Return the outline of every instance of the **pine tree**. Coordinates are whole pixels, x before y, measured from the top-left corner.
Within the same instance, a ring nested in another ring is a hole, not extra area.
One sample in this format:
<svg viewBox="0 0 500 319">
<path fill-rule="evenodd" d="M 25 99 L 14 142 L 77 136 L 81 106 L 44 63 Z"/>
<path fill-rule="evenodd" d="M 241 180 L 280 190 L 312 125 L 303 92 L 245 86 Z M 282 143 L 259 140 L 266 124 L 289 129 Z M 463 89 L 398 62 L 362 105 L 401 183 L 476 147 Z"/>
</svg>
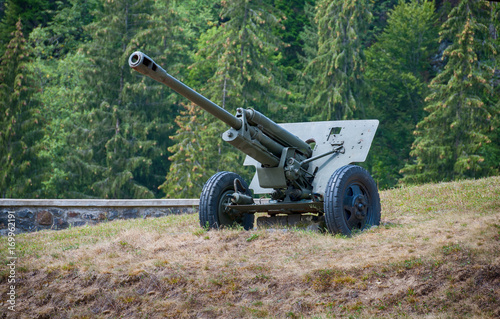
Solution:
<svg viewBox="0 0 500 319">
<path fill-rule="evenodd" d="M 0 21 L 4 18 L 5 14 L 5 0 L 0 0 Z"/>
<path fill-rule="evenodd" d="M 94 17 L 91 13 L 97 9 L 99 0 L 69 0 L 62 2 L 58 2 L 58 9 L 51 12 L 52 19 L 48 22 L 35 28 L 30 34 L 30 41 L 35 49 L 35 55 L 44 62 L 50 62 L 54 60 L 62 59 L 68 53 L 75 53 L 78 49 L 82 42 L 90 40 L 89 34 L 84 31 L 84 27 L 93 22 Z"/>
<path fill-rule="evenodd" d="M 139 43 L 137 48 L 146 52 L 160 65 L 164 66 L 170 74 L 183 82 L 188 74 L 187 66 L 192 62 L 192 51 L 197 35 L 195 26 L 206 24 L 199 20 L 204 16 L 210 21 L 213 17 L 205 11 L 210 12 L 209 8 L 194 8 L 197 15 L 189 15 L 187 11 L 195 3 L 188 1 L 181 3 L 172 1 L 156 2 L 148 26 L 137 34 L 135 42 Z M 159 187 L 165 180 L 170 164 L 168 157 L 168 148 L 173 144 L 169 136 L 174 135 L 175 115 L 178 109 L 182 109 L 180 102 L 183 98 L 172 90 L 159 83 L 132 71 L 134 78 L 128 86 L 134 97 L 131 106 L 136 112 L 142 112 L 146 117 L 146 122 L 152 123 L 148 132 L 148 137 L 155 141 L 155 151 L 147 156 L 153 160 L 148 174 L 142 174 L 139 179 L 156 191 L 155 197 L 163 196 L 164 189 Z M 207 5 L 214 0 L 204 0 Z"/>
<path fill-rule="evenodd" d="M 37 101 L 33 99 L 33 94 L 37 89 L 28 68 L 28 64 L 31 60 L 30 49 L 24 37 L 20 18 L 16 24 L 16 28 L 2 58 L 0 66 L 0 165 L 2 169 L 0 175 L 0 197 L 32 198 L 37 197 L 41 194 L 41 183 L 44 178 L 44 159 L 39 156 L 40 150 L 40 141 L 43 137 L 42 124 Z"/>
<path fill-rule="evenodd" d="M 42 142 L 42 156 L 51 159 L 46 168 L 50 172 L 50 176 L 43 184 L 43 192 L 41 196 L 48 198 L 80 198 L 91 195 L 90 186 L 93 182 L 94 175 L 81 171 L 82 165 L 82 160 L 80 152 L 82 145 L 79 137 L 74 132 L 76 127 L 81 124 L 82 110 L 86 109 L 88 97 L 86 93 L 87 84 L 83 78 L 81 72 L 88 62 L 80 51 L 74 54 L 70 53 L 60 60 L 38 58 L 30 64 L 30 69 L 34 75 L 37 85 L 40 89 L 34 96 L 40 106 L 42 120 L 44 124 L 44 138 Z"/>
<path fill-rule="evenodd" d="M 169 148 L 171 165 L 165 182 L 161 187 L 166 194 L 166 198 L 188 198 L 199 197 L 202 188 L 207 179 L 217 172 L 226 170 L 233 171 L 242 165 L 243 159 L 242 155 L 221 139 L 221 124 L 213 120 L 210 115 L 198 106 L 191 103 L 184 106 L 184 110 L 177 116 L 176 121 L 178 128 L 176 135 L 170 137 L 177 143 Z M 244 174 L 244 169 L 238 169 L 238 173 Z"/>
<path fill-rule="evenodd" d="M 140 75 L 128 67 L 128 58 L 133 51 L 140 49 L 149 53 L 159 64 L 169 59 L 174 65 L 183 49 L 178 25 L 171 14 L 173 8 L 147 0 L 141 1 L 120 0 L 102 3 L 102 11 L 97 12 L 96 21 L 89 25 L 88 29 L 92 37 L 92 42 L 83 48 L 90 64 L 83 70 L 88 86 L 86 93 L 89 97 L 87 109 L 82 111 L 80 129 L 75 132 L 80 136 L 82 172 L 87 172 L 94 177 L 95 182 L 91 187 L 93 196 L 112 198 L 142 198 L 155 196 L 158 185 L 163 181 L 168 165 L 166 150 L 170 126 L 168 122 L 172 111 L 168 102 L 165 88 Z"/>
<path fill-rule="evenodd" d="M 404 183 L 416 183 L 452 180 L 462 178 L 475 178 L 499 172 L 485 163 L 485 158 L 480 154 L 491 141 L 489 134 L 496 129 L 493 125 L 492 120 L 498 111 L 489 98 L 492 94 L 491 80 L 493 73 L 491 58 L 497 53 L 489 37 L 489 22 L 491 18 L 491 4 L 481 0 L 462 0 L 451 12 L 441 31 L 441 40 L 453 41 L 444 52 L 447 63 L 443 71 L 430 84 L 431 93 L 426 98 L 428 104 L 425 110 L 429 113 L 416 127 L 416 139 L 412 147 L 411 155 L 415 157 L 415 161 L 404 168 Z"/>
<path fill-rule="evenodd" d="M 59 1 L 51 0 L 50 1 L 44 0 L 6 0 L 3 5 L 5 8 L 4 16 L 0 22 L 0 55 L 3 54 L 4 47 L 10 40 L 10 36 L 16 29 L 16 23 L 20 18 L 23 22 L 23 33 L 27 35 L 36 27 L 40 25 L 46 25 L 51 19 L 54 12 L 57 8 Z"/>
<path fill-rule="evenodd" d="M 287 0 L 274 0 L 274 6 L 281 11 L 283 16 L 281 21 L 282 27 L 278 27 L 274 32 L 287 44 L 282 50 L 283 60 L 282 58 L 279 64 L 283 69 L 286 75 L 287 81 L 292 83 L 297 79 L 298 75 L 303 68 L 302 62 L 300 56 L 304 56 L 303 48 L 305 39 L 300 36 L 304 29 L 310 25 L 308 14 L 306 10 L 314 5 L 315 0 L 295 0 L 291 1 Z"/>
<path fill-rule="evenodd" d="M 500 172 L 500 93 L 500 56 L 499 52 L 500 48 L 500 3 L 491 2 L 492 17 L 489 24 L 490 39 L 495 47 L 495 54 L 492 60 L 492 64 L 494 69 L 493 77 L 491 80 L 493 94 L 486 97 L 489 99 L 489 103 L 495 106 L 496 111 L 493 111 L 493 116 L 491 122 L 491 128 L 488 135 L 491 139 L 491 143 L 488 143 L 483 149 L 480 154 L 485 158 L 485 166 L 491 167 L 492 171 Z"/>
<path fill-rule="evenodd" d="M 299 59 L 304 67 L 301 69 L 301 73 L 297 80 L 299 81 L 297 90 L 302 96 L 301 100 L 303 104 L 307 104 L 306 99 L 311 91 L 317 76 L 306 67 L 312 65 L 312 61 L 318 57 L 318 47 L 319 41 L 317 21 L 315 19 L 316 9 L 313 5 L 306 5 L 304 9 L 305 14 L 309 22 L 300 34 L 300 37 L 304 43 L 302 50 L 303 50 L 303 55 L 299 55 Z M 304 111 L 302 111 L 303 117 L 302 121 L 307 121 L 311 117 Z M 307 105 L 302 107 L 307 109 Z"/>
<path fill-rule="evenodd" d="M 427 84 L 432 73 L 430 58 L 434 53 L 438 43 L 438 31 L 435 26 L 437 19 L 433 2 L 420 2 L 415 0 L 409 3 L 402 2 L 388 13 L 387 27 L 377 39 L 378 41 L 367 50 L 366 80 L 369 85 L 371 106 L 367 112 L 369 117 L 379 119 L 380 124 L 377 136 L 372 147 L 370 159 L 368 163 L 371 167 L 370 171 L 381 188 L 394 186 L 401 177 L 399 173 L 408 159 L 411 145 L 414 139 L 412 133 L 417 123 L 424 117 L 424 99 L 427 93 Z"/>
<path fill-rule="evenodd" d="M 197 38 L 217 23 L 219 19 L 220 4 L 221 0 L 183 0 L 175 3 L 177 12 L 181 21 L 182 19 L 182 24 L 185 28 L 190 29 L 195 34 Z M 163 1 L 170 6 L 172 6 L 173 2 Z M 194 45 L 197 43 L 191 43 Z"/>
<path fill-rule="evenodd" d="M 78 170 L 83 166 L 81 159 L 75 151 L 82 145 L 72 135 L 75 124 L 81 122 L 81 112 L 87 104 L 87 94 L 84 93 L 88 86 L 81 74 L 87 61 L 79 47 L 82 42 L 90 39 L 88 33 L 84 32 L 84 27 L 92 22 L 93 16 L 89 13 L 97 7 L 97 0 L 70 0 L 59 4 L 59 8 L 54 15 L 53 19 L 45 26 L 39 26 L 30 33 L 29 44 L 33 49 L 34 61 L 29 65 L 36 81 L 36 86 L 41 89 L 33 96 L 40 104 L 41 115 L 44 123 L 43 156 L 51 159 L 47 169 L 51 172 L 48 180 L 43 183 L 43 196 L 47 198 L 79 198 L 91 195 L 90 186 L 93 182 L 93 175 Z"/>
<path fill-rule="evenodd" d="M 371 11 L 373 15 L 373 20 L 369 29 L 366 39 L 366 46 L 368 47 L 375 42 L 377 37 L 381 34 L 386 27 L 388 22 L 388 16 L 390 12 L 400 1 L 398 0 L 371 0 L 372 7 Z"/>
<path fill-rule="evenodd" d="M 213 73 L 204 92 L 210 98 L 224 106 L 228 105 L 232 108 L 241 107 L 245 108 L 252 107 L 266 114 L 280 110 L 282 106 L 281 102 L 289 92 L 281 86 L 278 70 L 275 66 L 280 57 L 273 55 L 285 45 L 272 31 L 280 25 L 281 19 L 275 9 L 266 1 L 232 0 L 223 2 L 223 6 L 220 19 L 227 20 L 219 27 L 211 30 L 205 40 L 206 42 L 196 54 L 205 57 L 192 67 L 199 67 L 206 63 L 213 68 Z"/>
<path fill-rule="evenodd" d="M 310 87 L 310 78 L 305 78 L 302 73 L 305 67 L 312 58 L 311 56 L 316 57 L 317 33 L 314 23 L 314 6 L 315 0 L 296 0 L 292 1 L 280 0 L 273 0 L 276 8 L 280 10 L 281 17 L 281 24 L 275 28 L 274 33 L 286 44 L 278 51 L 280 58 L 276 64 L 283 75 L 283 86 L 286 87 L 289 93 L 286 97 L 286 122 L 301 122 L 309 120 L 307 112 L 305 112 L 305 97 L 309 91 Z M 285 115 L 282 112 L 278 117 Z"/>
<path fill-rule="evenodd" d="M 311 61 L 306 70 L 314 75 L 314 81 L 308 99 L 309 111 L 313 118 L 324 120 L 338 120 L 352 118 L 356 112 L 363 112 L 363 106 L 364 83 L 363 78 L 364 62 L 363 41 L 372 16 L 369 10 L 368 2 L 364 0 L 322 0 L 318 2 L 315 20 L 318 27 L 318 50 L 317 57 Z"/>
<path fill-rule="evenodd" d="M 222 2 L 223 6 L 221 13 L 222 24 L 209 30 L 201 37 L 195 64 L 191 67 L 192 73 L 191 77 L 195 79 L 199 75 L 208 80 L 198 89 L 202 94 L 232 113 L 239 107 L 247 108 L 252 107 L 272 117 L 272 113 L 287 109 L 281 103 L 289 92 L 280 85 L 280 79 L 277 75 L 276 61 L 280 59 L 280 55 L 275 55 L 284 44 L 272 32 L 281 23 L 275 9 L 266 1 L 233 0 Z M 227 128 L 217 119 L 203 111 L 199 110 L 197 106 L 187 105 L 183 114 L 176 119 L 179 129 L 173 139 L 176 144 L 170 148 L 172 164 L 166 180 L 162 187 L 169 197 L 178 197 L 199 195 L 202 186 L 209 177 L 218 171 L 227 170 L 233 171 L 242 165 L 243 155 L 221 140 L 221 133 Z M 287 121 L 282 116 L 280 120 Z M 192 83 L 201 83 L 197 80 Z M 237 169 L 240 174 L 243 170 Z M 243 173 L 247 178 L 248 174 Z"/>
</svg>

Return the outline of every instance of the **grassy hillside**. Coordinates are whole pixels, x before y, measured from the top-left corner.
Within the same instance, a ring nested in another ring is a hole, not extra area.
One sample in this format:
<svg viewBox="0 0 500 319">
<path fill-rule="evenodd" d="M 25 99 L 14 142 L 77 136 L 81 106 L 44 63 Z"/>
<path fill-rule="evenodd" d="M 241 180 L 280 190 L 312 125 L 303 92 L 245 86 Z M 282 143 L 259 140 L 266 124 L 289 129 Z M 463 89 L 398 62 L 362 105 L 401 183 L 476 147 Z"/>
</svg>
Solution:
<svg viewBox="0 0 500 319">
<path fill-rule="evenodd" d="M 236 229 L 206 232 L 198 227 L 197 215 L 181 215 L 155 219 L 116 221 L 95 226 L 17 235 L 18 265 L 16 317 L 37 318 L 323 318 L 341 317 L 362 318 L 406 317 L 416 318 L 500 318 L 500 176 L 486 179 L 404 188 L 381 192 L 382 208 L 382 225 L 348 238 L 297 230 L 265 230 L 247 231 Z M 3 266 L 0 288 L 3 297 L 7 292 L 7 272 Z M 0 238 L 1 259 L 6 260 L 8 238 Z M 1 313 L 14 317 L 3 303 Z"/>
</svg>

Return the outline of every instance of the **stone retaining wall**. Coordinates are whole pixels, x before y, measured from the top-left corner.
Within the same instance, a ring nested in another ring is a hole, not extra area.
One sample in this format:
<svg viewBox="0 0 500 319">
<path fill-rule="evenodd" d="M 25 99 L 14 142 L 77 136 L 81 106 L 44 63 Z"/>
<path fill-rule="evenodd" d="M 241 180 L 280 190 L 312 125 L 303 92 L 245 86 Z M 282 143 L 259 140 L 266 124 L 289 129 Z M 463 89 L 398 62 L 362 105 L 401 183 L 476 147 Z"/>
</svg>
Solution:
<svg viewBox="0 0 500 319">
<path fill-rule="evenodd" d="M 36 231 L 46 229 L 63 229 L 73 226 L 80 226 L 118 219 L 157 217 L 175 214 L 194 213 L 198 211 L 199 199 L 165 199 L 143 200 L 77 200 L 47 200 L 13 199 L 0 199 L 0 235 L 6 235 L 8 231 L 8 214 L 14 212 L 15 218 L 16 233 Z"/>
</svg>

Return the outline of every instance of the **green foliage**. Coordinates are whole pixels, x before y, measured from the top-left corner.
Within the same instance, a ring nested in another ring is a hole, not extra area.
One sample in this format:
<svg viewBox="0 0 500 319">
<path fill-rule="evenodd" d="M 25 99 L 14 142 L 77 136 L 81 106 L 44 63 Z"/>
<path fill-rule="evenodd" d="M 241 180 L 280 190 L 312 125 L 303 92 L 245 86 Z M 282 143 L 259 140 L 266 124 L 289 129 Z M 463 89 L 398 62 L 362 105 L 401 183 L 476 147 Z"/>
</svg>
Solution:
<svg viewBox="0 0 500 319">
<path fill-rule="evenodd" d="M 56 9 L 59 1 L 52 0 L 48 1 L 44 0 L 7 0 L 2 4 L 0 4 L 0 8 L 3 6 L 5 10 L 4 15 L 0 23 L 0 54 L 3 54 L 5 47 L 9 42 L 11 38 L 11 34 L 16 30 L 16 24 L 19 19 L 22 21 L 23 27 L 22 32 L 27 35 L 31 30 L 40 25 L 45 25 L 50 21 L 53 14 L 52 10 Z"/>
<path fill-rule="evenodd" d="M 266 1 L 233 0 L 224 2 L 220 17 L 226 21 L 222 25 L 209 31 L 200 46 L 197 55 L 204 58 L 197 61 L 192 67 L 204 67 L 207 63 L 213 72 L 208 80 L 208 84 L 204 93 L 210 98 L 231 110 L 240 107 L 246 108 L 251 107 L 267 114 L 276 112 L 283 107 L 281 103 L 289 92 L 281 86 L 281 79 L 275 64 L 282 57 L 274 55 L 285 45 L 272 31 L 280 25 L 279 13 Z"/>
<path fill-rule="evenodd" d="M 37 51 L 36 56 L 42 59 L 47 60 L 62 58 L 69 52 L 74 52 L 80 47 L 83 42 L 90 40 L 89 34 L 84 31 L 84 27 L 93 22 L 94 17 L 91 13 L 98 8 L 98 0 L 69 0 L 66 2 L 57 2 L 58 8 L 53 17 L 47 24 L 37 27 L 30 34 L 30 41 Z"/>
<path fill-rule="evenodd" d="M 79 144 L 76 132 L 80 132 L 81 125 L 80 116 L 88 100 L 86 92 L 87 83 L 83 78 L 81 72 L 86 62 L 84 55 L 80 52 L 75 54 L 69 54 L 63 59 L 46 61 L 40 58 L 31 65 L 32 72 L 36 75 L 37 85 L 43 89 L 36 93 L 36 97 L 40 102 L 44 125 L 43 156 L 51 159 L 49 166 L 50 174 L 48 179 L 43 182 L 44 196 L 50 198 L 77 198 L 89 196 L 94 174 L 82 171 L 82 162 L 89 157 L 88 152 L 84 158 L 80 157 L 82 148 Z"/>
<path fill-rule="evenodd" d="M 30 72 L 29 65 L 31 58 L 31 52 L 22 31 L 22 24 L 20 20 L 16 23 L 16 29 L 1 60 L 0 67 L 0 165 L 2 169 L 0 173 L 0 197 L 34 198 L 41 195 L 41 182 L 44 177 L 46 163 L 40 155 L 41 147 L 40 141 L 43 137 L 41 116 L 38 101 L 32 97 L 37 89 L 34 85 L 33 76 Z"/>
<path fill-rule="evenodd" d="M 498 115 L 498 106 L 491 98 L 493 92 L 492 81 L 493 70 L 491 60 L 498 52 L 491 41 L 487 41 L 490 35 L 489 28 L 492 12 L 490 3 L 477 0 L 462 0 L 451 12 L 441 31 L 441 41 L 453 41 L 444 52 L 447 63 L 443 71 L 433 79 L 430 86 L 431 92 L 426 99 L 428 104 L 425 110 L 429 113 L 417 126 L 416 139 L 413 145 L 411 154 L 416 159 L 404 168 L 405 177 L 402 181 L 406 183 L 417 183 L 465 178 L 476 178 L 498 173 L 498 163 L 487 163 L 483 154 L 486 146 L 492 142 L 490 134 L 496 130 L 494 120 Z"/>
<path fill-rule="evenodd" d="M 286 43 L 277 53 L 281 58 L 276 62 L 284 79 L 283 85 L 287 88 L 289 93 L 285 102 L 286 110 L 286 122 L 300 122 L 309 120 L 306 112 L 304 112 L 304 98 L 307 94 L 310 88 L 311 78 L 305 78 L 302 73 L 305 66 L 315 57 L 317 42 L 317 29 L 314 23 L 314 6 L 315 0 L 296 0 L 292 1 L 278 0 L 274 0 L 275 7 L 280 10 L 282 15 L 280 24 L 275 28 L 274 33 Z M 284 113 L 278 115 L 277 121 L 283 122 Z"/>
<path fill-rule="evenodd" d="M 162 85 L 129 69 L 127 59 L 134 50 L 144 51 L 169 72 L 232 113 L 239 107 L 256 109 L 278 122 L 366 118 L 378 118 L 381 124 L 367 164 L 381 188 L 396 185 L 405 173 L 404 183 L 415 183 L 498 174 L 500 170 L 500 57 L 500 4 L 482 0 L 436 1 L 436 9 L 431 2 L 384 0 L 188 0 L 182 1 L 154 0 L 89 0 L 39 1 L 0 0 L 0 159 L 1 163 L 0 196 L 65 198 L 86 197 L 130 198 L 159 197 L 197 197 L 205 181 L 218 170 L 236 171 L 248 179 L 250 171 L 241 169 L 244 155 L 222 141 L 220 135 L 227 128 L 215 118 Z M 440 47 L 436 40 L 436 30 L 443 22 Z"/>
<path fill-rule="evenodd" d="M 179 24 L 185 26 L 181 32 L 187 30 L 191 30 L 198 37 L 219 22 L 220 0 L 184 0 L 174 4 L 172 1 L 159 1 L 165 3 L 162 5 L 175 6 L 176 11 L 179 15 Z"/>
<path fill-rule="evenodd" d="M 305 40 L 300 35 L 310 23 L 306 10 L 314 5 L 315 0 L 295 0 L 291 1 L 281 0 L 274 0 L 274 5 L 282 14 L 281 21 L 281 26 L 275 29 L 275 34 L 287 44 L 281 51 L 283 57 L 279 62 L 286 74 L 288 82 L 293 82 L 298 73 L 303 67 L 300 57 L 304 55 L 303 49 Z"/>
<path fill-rule="evenodd" d="M 151 91 L 147 91 L 145 80 L 137 81 L 137 76 L 128 66 L 128 58 L 133 51 L 140 49 L 150 52 L 156 56 L 159 62 L 164 61 L 166 55 L 173 52 L 182 52 L 183 47 L 182 36 L 176 35 L 177 27 L 173 8 L 148 1 L 124 1 L 103 2 L 101 10 L 97 11 L 96 21 L 87 27 L 93 42 L 83 47 L 89 62 L 83 71 L 87 84 L 88 104 L 81 114 L 82 130 L 76 134 L 80 137 L 78 142 L 82 147 L 82 171 L 93 173 L 94 181 L 91 187 L 94 196 L 110 198 L 146 198 L 155 196 L 155 191 L 161 182 L 160 177 L 165 175 L 168 165 L 165 152 L 167 144 L 157 142 L 169 132 L 168 116 L 170 108 L 158 104 L 167 97 L 156 86 L 152 86 Z M 174 53 L 170 63 L 179 62 Z M 172 42 L 167 42 L 165 38 L 171 34 Z"/>
<path fill-rule="evenodd" d="M 79 27 L 88 30 L 80 39 L 92 38 L 92 42 L 81 46 L 77 54 L 69 54 L 63 58 L 53 59 L 67 53 L 53 42 L 44 40 L 48 35 L 57 35 L 60 30 L 76 28 L 77 24 L 60 24 L 33 31 L 33 41 L 40 44 L 39 53 L 40 58 L 36 66 L 44 89 L 40 96 L 47 104 L 46 111 L 48 122 L 47 131 L 54 132 L 46 140 L 48 155 L 54 158 L 51 177 L 45 184 L 46 191 L 52 197 L 77 197 L 140 198 L 158 196 L 157 188 L 163 181 L 168 165 L 166 153 L 171 126 L 169 122 L 171 106 L 162 104 L 169 97 L 159 85 L 153 85 L 147 90 L 146 80 L 131 71 L 127 64 L 128 55 L 140 47 L 156 55 L 160 61 L 165 59 L 165 55 L 174 52 L 169 59 L 176 70 L 180 69 L 181 52 L 185 49 L 183 35 L 171 36 L 177 41 L 166 43 L 165 38 L 168 34 L 180 33 L 175 23 L 176 16 L 170 8 L 147 1 L 138 2 L 116 1 L 96 6 L 95 17 L 81 22 Z M 53 21 L 61 21 L 62 17 L 73 16 L 72 10 L 86 10 L 83 6 L 75 4 L 69 11 L 63 11 Z M 70 31 L 63 42 L 71 46 L 79 39 L 72 38 Z M 95 21 L 86 27 L 84 21 Z"/>
<path fill-rule="evenodd" d="M 317 57 L 318 51 L 318 27 L 314 18 L 315 14 L 315 7 L 307 4 L 304 9 L 306 17 L 308 18 L 309 23 L 305 25 L 303 31 L 299 34 L 300 38 L 304 43 L 302 50 L 304 54 L 299 56 L 299 59 L 304 67 L 301 69 L 301 73 L 298 79 L 297 91 L 304 97 L 303 101 L 307 106 L 305 97 L 308 96 L 314 84 L 316 74 L 312 72 L 305 72 L 307 65 L 310 65 L 313 60 Z M 307 121 L 308 116 L 307 112 L 302 112 L 303 116 L 302 121 Z"/>
<path fill-rule="evenodd" d="M 377 38 L 377 42 L 366 51 L 367 59 L 366 78 L 370 85 L 370 99 L 372 104 L 368 111 L 369 117 L 379 119 L 380 125 L 377 136 L 373 143 L 369 164 L 371 168 L 371 172 L 381 188 L 394 186 L 401 177 L 399 172 L 409 157 L 410 147 L 414 138 L 412 132 L 416 125 L 423 117 L 424 98 L 427 93 L 427 81 L 432 73 L 430 61 L 430 57 L 436 50 L 438 39 L 438 31 L 435 26 L 437 19 L 433 3 L 413 1 L 409 3 L 402 2 L 389 12 L 387 26 L 382 34 Z"/>
<path fill-rule="evenodd" d="M 0 21 L 4 18 L 5 12 L 5 0 L 0 0 Z"/>
<path fill-rule="evenodd" d="M 200 70 L 194 74 L 207 76 L 206 83 L 199 88 L 201 93 L 222 107 L 234 113 L 237 107 L 252 107 L 269 115 L 286 108 L 279 103 L 288 93 L 280 84 L 273 61 L 279 58 L 274 55 L 283 44 L 273 33 L 273 29 L 279 26 L 279 20 L 274 13 L 274 9 L 265 1 L 234 0 L 224 2 L 221 14 L 224 23 L 207 31 L 200 39 L 196 60 L 192 67 Z M 170 148 L 172 164 L 162 189 L 166 192 L 168 197 L 198 197 L 203 184 L 214 173 L 225 170 L 232 171 L 241 167 L 243 155 L 221 140 L 220 136 L 224 129 L 219 120 L 194 106 L 188 105 L 176 120 L 179 129 L 173 139 L 177 144 Z M 237 172 L 246 175 L 242 169 Z"/>
<path fill-rule="evenodd" d="M 81 117 L 88 103 L 89 97 L 86 91 L 88 84 L 81 71 L 88 67 L 88 62 L 82 50 L 76 50 L 90 37 L 82 29 L 93 21 L 93 17 L 89 12 L 97 8 L 97 0 L 83 1 L 72 0 L 67 4 L 59 3 L 59 9 L 47 26 L 35 28 L 30 34 L 30 43 L 34 49 L 34 55 L 37 57 L 30 66 L 40 89 L 34 96 L 40 103 L 44 123 L 43 156 L 51 159 L 47 166 L 50 173 L 47 179 L 43 181 L 43 188 L 44 197 L 51 198 L 79 198 L 93 195 L 91 188 L 95 174 L 83 170 L 84 164 L 91 159 L 91 153 L 82 151 L 82 145 L 79 140 L 83 131 Z"/>
<path fill-rule="evenodd" d="M 494 42 L 495 46 L 495 58 L 492 62 L 494 66 L 494 73 L 492 79 L 491 78 L 493 93 L 489 98 L 489 103 L 496 106 L 496 114 L 494 114 L 491 120 L 491 130 L 488 135 L 492 141 L 485 146 L 481 154 L 485 159 L 485 165 L 490 166 L 500 172 L 500 129 L 498 129 L 500 126 L 500 54 L 498 54 L 500 47 L 500 37 L 498 36 L 500 33 L 500 3 L 492 4 L 493 10 L 491 20 L 489 26 L 491 38 L 496 34 L 496 38 Z"/>
<path fill-rule="evenodd" d="M 370 26 L 366 39 L 367 47 L 376 42 L 378 36 L 383 32 L 386 27 L 388 23 L 388 16 L 390 11 L 398 4 L 399 0 L 370 0 L 372 10 L 371 11 L 373 15 L 373 20 Z"/>
<path fill-rule="evenodd" d="M 367 30 L 372 16 L 370 12 L 368 2 L 364 0 L 320 0 L 317 5 L 315 21 L 318 27 L 318 48 L 317 55 L 307 67 L 306 72 L 311 72 L 314 78 L 312 87 L 308 97 L 311 117 L 315 119 L 328 120 L 353 118 L 356 113 L 363 112 L 362 102 L 364 91 L 363 72 L 364 68 L 363 37 Z"/>
<path fill-rule="evenodd" d="M 171 165 L 165 181 L 160 187 L 166 194 L 167 198 L 198 198 L 205 181 L 219 171 L 234 169 L 236 165 L 240 166 L 242 161 L 242 156 L 223 141 L 220 136 L 222 130 L 221 125 L 208 114 L 198 106 L 188 103 L 176 118 L 176 122 L 178 129 L 175 135 L 170 137 L 177 143 L 169 148 Z"/>
</svg>

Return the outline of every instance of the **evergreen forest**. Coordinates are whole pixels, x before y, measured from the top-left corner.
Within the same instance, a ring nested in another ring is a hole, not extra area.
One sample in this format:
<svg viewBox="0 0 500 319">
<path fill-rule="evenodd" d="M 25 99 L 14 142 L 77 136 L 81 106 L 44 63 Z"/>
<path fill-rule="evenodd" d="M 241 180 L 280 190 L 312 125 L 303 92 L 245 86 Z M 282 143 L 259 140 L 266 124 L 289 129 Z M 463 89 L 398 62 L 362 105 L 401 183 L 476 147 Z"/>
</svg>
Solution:
<svg viewBox="0 0 500 319">
<path fill-rule="evenodd" d="M 256 109 L 278 123 L 332 120 L 379 119 L 380 125 L 367 161 L 361 164 L 371 172 L 381 190 L 402 185 L 485 177 L 500 174 L 500 3 L 481 0 L 212 0 L 0 0 L 0 198 L 197 198 L 205 181 L 218 171 L 235 171 L 249 179 L 252 171 L 242 166 L 244 156 L 219 137 L 228 127 L 170 89 L 132 70 L 128 65 L 128 58 L 133 51 L 142 50 L 171 74 L 232 113 L 239 107 Z"/>
</svg>

